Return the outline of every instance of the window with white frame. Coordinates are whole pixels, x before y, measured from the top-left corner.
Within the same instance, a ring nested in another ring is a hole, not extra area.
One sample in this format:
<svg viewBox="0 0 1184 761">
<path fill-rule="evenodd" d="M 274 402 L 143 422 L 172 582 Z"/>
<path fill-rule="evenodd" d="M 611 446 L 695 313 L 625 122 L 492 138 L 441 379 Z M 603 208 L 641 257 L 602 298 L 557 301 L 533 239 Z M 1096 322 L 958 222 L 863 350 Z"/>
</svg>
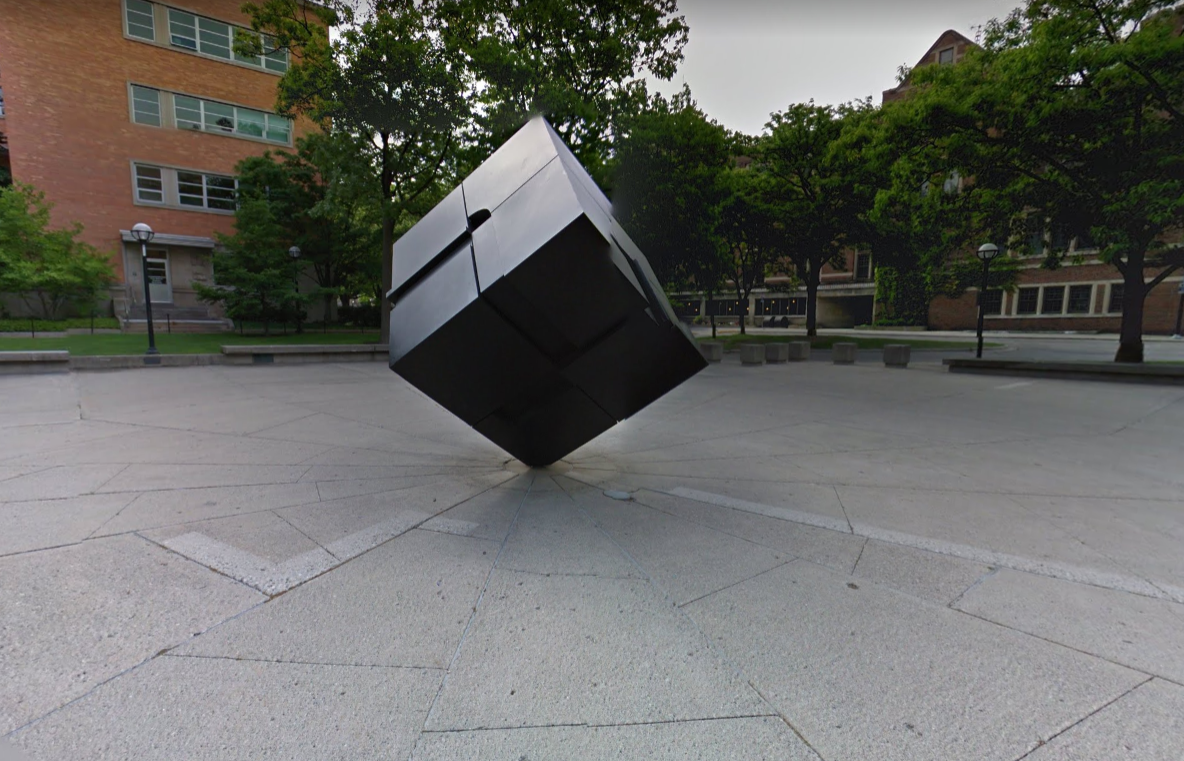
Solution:
<svg viewBox="0 0 1184 761">
<path fill-rule="evenodd" d="M 1018 290 L 1017 294 L 1016 309 L 1016 313 L 1020 315 L 1029 315 L 1036 314 L 1039 300 L 1040 289 L 1037 287 L 1025 287 Z"/>
<path fill-rule="evenodd" d="M 258 36 L 256 32 L 239 26 L 147 0 L 124 0 L 125 30 L 129 37 L 169 45 L 173 47 L 282 74 L 288 70 L 290 62 L 288 51 L 278 48 L 276 40 L 269 36 Z M 260 55 L 244 55 L 234 51 L 235 41 L 246 36 L 255 37 L 261 43 L 262 51 Z M 156 26 L 158 19 L 163 23 L 165 33 L 158 38 Z M 159 15 L 156 10 L 158 5 L 162 9 Z"/>
<path fill-rule="evenodd" d="M 1107 313 L 1120 314 L 1123 312 L 1124 289 L 1124 284 L 1120 283 L 1112 283 L 1110 286 L 1108 303 L 1107 308 Z"/>
<path fill-rule="evenodd" d="M 871 255 L 867 253 L 857 253 L 855 257 L 854 268 L 854 279 L 857 281 L 867 281 L 871 279 L 872 272 L 871 265 Z"/>
<path fill-rule="evenodd" d="M 198 98 L 176 94 L 173 98 L 175 121 L 178 128 L 257 138 L 286 145 L 290 143 L 293 123 L 288 118 L 265 112 Z"/>
<path fill-rule="evenodd" d="M 987 290 L 982 293 L 982 306 L 984 315 L 996 316 L 1001 314 L 1003 310 L 1003 291 L 999 290 Z"/>
<path fill-rule="evenodd" d="M 161 204 L 165 203 L 162 168 L 142 165 L 135 165 L 135 190 L 137 200 L 146 203 Z"/>
<path fill-rule="evenodd" d="M 1058 315 L 1063 312 L 1064 304 L 1065 286 L 1044 286 L 1041 302 L 1041 315 Z"/>
<path fill-rule="evenodd" d="M 155 41 L 155 23 L 153 3 L 142 0 L 125 0 L 125 12 L 126 32 L 130 36 L 151 41 Z"/>
<path fill-rule="evenodd" d="M 143 164 L 134 164 L 136 201 L 143 203 L 226 212 L 233 212 L 236 207 L 237 180 L 231 176 Z"/>
<path fill-rule="evenodd" d="M 1070 314 L 1088 314 L 1092 312 L 1093 292 L 1093 285 L 1071 285 L 1069 289 L 1068 303 L 1065 311 Z"/>
<path fill-rule="evenodd" d="M 131 85 L 132 117 L 135 123 L 159 127 L 162 126 L 160 91 L 155 89 L 136 85 Z"/>
<path fill-rule="evenodd" d="M 954 62 L 955 52 L 955 48 L 951 47 L 939 51 L 938 60 L 939 64 L 951 64 Z"/>
</svg>

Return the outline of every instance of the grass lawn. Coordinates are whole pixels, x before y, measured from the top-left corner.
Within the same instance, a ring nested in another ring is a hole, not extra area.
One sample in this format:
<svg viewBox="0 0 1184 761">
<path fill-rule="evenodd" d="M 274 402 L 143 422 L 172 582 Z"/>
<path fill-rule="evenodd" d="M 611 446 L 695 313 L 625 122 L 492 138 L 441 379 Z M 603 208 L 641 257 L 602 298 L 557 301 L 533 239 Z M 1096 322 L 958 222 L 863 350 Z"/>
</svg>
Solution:
<svg viewBox="0 0 1184 761">
<path fill-rule="evenodd" d="M 804 336 L 796 335 L 744 335 L 737 333 L 718 336 L 715 340 L 708 336 L 698 338 L 700 342 L 714 340 L 724 344 L 725 351 L 734 350 L 742 343 L 781 343 L 795 341 L 809 340 L 813 349 L 830 349 L 835 342 L 848 343 L 855 343 L 859 349 L 878 349 L 888 344 L 903 344 L 918 349 L 948 350 L 953 349 L 974 349 L 977 343 L 971 341 L 930 340 L 894 337 L 875 337 L 832 335 L 817 336 L 808 339 Z M 984 347 L 997 347 L 1002 344 L 985 342 Z"/>
<path fill-rule="evenodd" d="M 156 344 L 161 354 L 219 354 L 223 345 L 294 344 L 354 344 L 377 343 L 380 334 L 374 329 L 367 332 L 330 332 L 326 334 L 311 332 L 297 335 L 290 332 L 286 337 L 281 333 L 265 336 L 261 333 L 241 336 L 237 333 L 195 334 L 168 334 L 157 331 Z M 116 335 L 78 335 L 61 338 L 0 338 L 0 351 L 25 351 L 68 350 L 76 356 L 144 354 L 147 346 L 147 334 L 120 334 Z"/>
</svg>

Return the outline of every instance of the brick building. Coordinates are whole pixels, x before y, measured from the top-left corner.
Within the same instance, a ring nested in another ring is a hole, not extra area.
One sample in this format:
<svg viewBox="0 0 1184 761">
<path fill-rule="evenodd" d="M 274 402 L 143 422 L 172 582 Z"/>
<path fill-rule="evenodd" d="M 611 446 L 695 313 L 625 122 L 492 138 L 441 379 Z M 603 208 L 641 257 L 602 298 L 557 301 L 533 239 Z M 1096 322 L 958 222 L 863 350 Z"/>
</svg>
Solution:
<svg viewBox="0 0 1184 761">
<path fill-rule="evenodd" d="M 1070 238 L 1062 232 L 1037 225 L 1030 228 L 1028 236 L 1006 253 L 1019 261 L 1018 289 L 1010 293 L 988 292 L 985 301 L 986 328 L 998 330 L 1085 331 L 1116 332 L 1120 329 L 1122 309 L 1122 279 L 1117 269 L 1099 261 L 1097 248 L 1085 237 Z M 1149 293 L 1145 302 L 1144 329 L 1147 334 L 1170 333 L 1174 330 L 1179 289 L 1184 276 L 1178 274 L 1168 278 Z M 957 298 L 937 297 L 930 305 L 927 327 L 938 330 L 975 329 L 977 318 L 977 291 L 972 291 Z M 957 63 L 975 43 L 957 31 L 944 32 L 914 67 Z M 1060 269 L 1046 270 L 1040 265 L 1050 247 L 1069 251 Z M 904 97 L 910 86 L 907 79 L 897 87 L 884 91 L 882 101 L 889 102 Z M 961 183 L 961 179 L 955 176 L 949 182 Z M 1184 19 L 1181 14 L 1177 29 Z"/>
<path fill-rule="evenodd" d="M 10 162 L 13 179 L 39 188 L 54 205 L 53 220 L 57 225 L 83 224 L 83 240 L 109 253 L 118 278 L 108 306 L 116 316 L 143 320 L 143 275 L 140 249 L 127 232 L 136 222 L 147 222 L 156 233 L 146 261 L 154 305 L 159 302 L 176 319 L 216 319 L 197 299 L 192 284 L 213 282 L 211 256 L 216 234 L 233 232 L 236 162 L 268 150 L 291 148 L 294 138 L 310 127 L 273 114 L 278 79 L 289 66 L 288 52 L 272 50 L 255 59 L 234 52 L 235 36 L 251 34 L 239 0 L 0 0 L 0 83 L 4 100 L 0 129 L 8 148 L 0 163 Z"/>
</svg>

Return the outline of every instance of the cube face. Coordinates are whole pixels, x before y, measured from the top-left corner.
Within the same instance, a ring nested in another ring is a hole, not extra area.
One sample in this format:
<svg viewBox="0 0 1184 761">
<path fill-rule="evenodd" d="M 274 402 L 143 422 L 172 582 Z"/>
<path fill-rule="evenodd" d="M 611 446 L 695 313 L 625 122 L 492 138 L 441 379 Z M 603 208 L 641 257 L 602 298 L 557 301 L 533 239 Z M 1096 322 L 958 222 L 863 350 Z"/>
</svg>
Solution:
<svg viewBox="0 0 1184 761">
<path fill-rule="evenodd" d="M 611 215 L 611 205 L 545 120 L 537 117 L 524 127 L 395 244 L 390 344 L 391 369 L 518 459 L 532 466 L 549 465 L 649 404 L 706 366 L 690 335 L 676 319 L 646 260 Z"/>
</svg>

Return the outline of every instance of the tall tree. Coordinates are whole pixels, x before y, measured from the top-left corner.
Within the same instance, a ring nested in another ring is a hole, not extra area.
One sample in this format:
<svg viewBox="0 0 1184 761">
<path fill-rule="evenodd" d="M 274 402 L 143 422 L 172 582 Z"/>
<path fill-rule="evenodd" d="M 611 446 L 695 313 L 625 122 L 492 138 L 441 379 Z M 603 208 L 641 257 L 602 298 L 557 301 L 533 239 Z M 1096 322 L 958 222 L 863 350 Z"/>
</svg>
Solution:
<svg viewBox="0 0 1184 761">
<path fill-rule="evenodd" d="M 543 113 L 594 177 L 602 183 L 617 121 L 642 109 L 646 102 L 645 75 L 668 81 L 674 75 L 689 31 L 673 0 L 424 0 L 445 33 L 464 53 L 466 62 L 481 84 L 478 95 L 486 131 L 478 137 L 484 153 L 498 146 L 532 114 Z"/>
<path fill-rule="evenodd" d="M 926 67 L 912 72 L 912 107 L 922 110 L 931 138 L 942 146 L 952 163 L 966 168 L 976 186 L 996 195 L 996 203 L 1037 221 L 1061 226 L 1096 243 L 1102 261 L 1112 264 L 1123 277 L 1123 315 L 1116 362 L 1142 362 L 1144 301 L 1149 291 L 1184 265 L 1184 250 L 1168 246 L 1164 239 L 1184 226 L 1184 47 L 1177 0 L 1030 0 L 1024 7 L 985 28 L 982 50 L 971 51 L 959 65 Z M 1047 265 L 1054 268 L 1066 252 L 1053 249 Z"/>
<path fill-rule="evenodd" d="M 107 257 L 90 245 L 77 240 L 82 231 L 80 224 L 68 228 L 50 229 L 51 204 L 46 201 L 43 194 L 29 185 L 19 184 L 0 188 L 0 293 L 18 293 L 31 310 L 38 311 L 44 319 L 57 319 L 68 305 L 87 310 L 93 308 L 100 292 L 115 279 Z"/>
<path fill-rule="evenodd" d="M 733 150 L 738 159 L 722 178 L 725 191 L 720 204 L 717 233 L 725 248 L 728 272 L 727 276 L 741 304 L 747 303 L 754 289 L 763 282 L 782 250 L 782 221 L 777 207 L 770 202 L 771 177 L 760 167 L 750 164 L 748 158 L 753 142 L 749 137 L 734 135 Z M 744 314 L 739 317 L 740 333 L 746 333 Z"/>
<path fill-rule="evenodd" d="M 396 223 L 406 212 L 418 210 L 447 170 L 457 144 L 457 132 L 469 117 L 465 72 L 433 23 L 426 5 L 408 0 L 373 0 L 366 12 L 354 15 L 348 4 L 337 0 L 325 5 L 313 5 L 297 0 L 266 0 L 246 5 L 253 27 L 295 51 L 294 63 L 280 81 L 277 106 L 282 112 L 304 114 L 321 124 L 324 129 L 338 129 L 357 136 L 375 170 L 381 202 L 382 291 L 385 295 L 392 283 L 392 251 Z M 390 309 L 382 305 L 382 340 L 389 340 Z M 337 35 L 331 41 L 326 28 L 335 26 Z"/>
<path fill-rule="evenodd" d="M 870 102 L 860 102 L 839 107 L 818 106 L 811 101 L 772 115 L 756 148 L 759 169 L 769 177 L 766 189 L 767 203 L 775 209 L 781 261 L 792 269 L 807 288 L 807 335 L 817 334 L 817 296 L 823 266 L 843 267 L 844 250 L 861 240 L 860 230 L 866 223 L 875 186 L 867 180 L 859 155 L 845 149 L 841 140 L 845 129 L 871 113 Z"/>
<path fill-rule="evenodd" d="M 721 204 L 726 192 L 724 178 L 732 159 L 727 130 L 703 115 L 685 91 L 668 100 L 655 94 L 646 109 L 627 122 L 625 136 L 618 140 L 613 168 L 613 209 L 628 232 L 644 253 L 667 290 L 691 289 L 704 294 L 709 301 L 724 287 L 731 270 L 726 248 L 718 233 Z"/>
</svg>

